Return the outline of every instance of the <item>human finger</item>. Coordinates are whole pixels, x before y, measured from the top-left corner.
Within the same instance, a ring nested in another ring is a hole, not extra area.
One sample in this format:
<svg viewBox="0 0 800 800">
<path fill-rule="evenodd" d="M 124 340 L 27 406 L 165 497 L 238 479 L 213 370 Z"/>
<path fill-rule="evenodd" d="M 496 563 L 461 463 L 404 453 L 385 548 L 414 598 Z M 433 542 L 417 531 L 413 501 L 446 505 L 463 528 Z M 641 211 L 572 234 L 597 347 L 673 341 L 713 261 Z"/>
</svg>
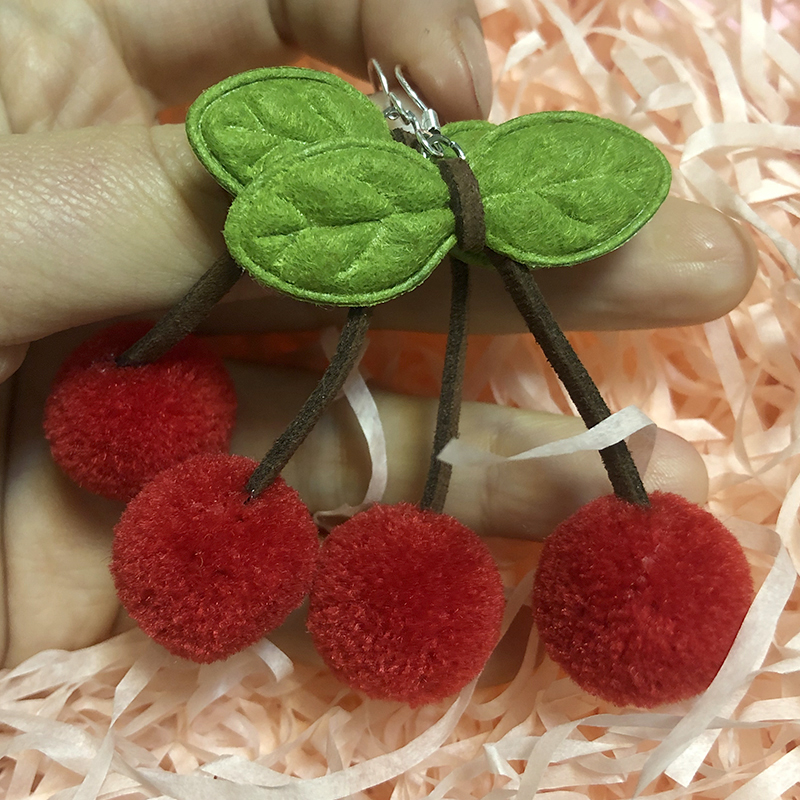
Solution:
<svg viewBox="0 0 800 800">
<path fill-rule="evenodd" d="M 454 466 L 445 512 L 454 515 L 481 535 L 538 540 L 544 538 L 561 520 L 595 497 L 612 492 L 598 452 L 585 452 L 572 455 L 503 464 L 492 468 Z M 345 402 L 335 403 L 299 449 L 284 471 L 287 481 L 296 486 L 311 510 L 332 509 L 344 504 L 355 505 L 362 501 L 371 473 L 368 452 L 356 420 Z M 315 384 L 314 375 L 233 363 L 232 372 L 240 399 L 238 423 L 231 449 L 259 460 L 277 436 L 283 431 Z M 374 393 L 386 439 L 389 476 L 385 502 L 418 501 L 426 478 L 436 416 L 436 400 L 378 392 Z M 487 404 L 464 402 L 461 417 L 461 437 L 468 442 L 501 455 L 509 455 L 585 431 L 581 419 Z M 634 451 L 642 466 L 646 489 L 676 492 L 699 504 L 705 502 L 708 486 L 703 460 L 689 443 L 666 431 L 658 430 L 650 459 Z"/>
<path fill-rule="evenodd" d="M 401 65 L 443 120 L 483 118 L 489 114 L 492 92 L 491 71 L 478 13 L 473 2 L 462 0 L 406 0 L 402 3 L 385 0 L 368 0 L 358 3 L 353 0 L 323 3 L 318 0 L 294 0 L 294 2 L 273 3 L 274 15 L 279 30 L 284 31 L 284 40 L 295 41 L 299 48 L 328 62 L 338 64 L 354 74 L 363 76 L 367 61 L 373 58 L 390 71 L 397 65 Z M 336 24 L 341 15 L 347 20 L 345 24 Z"/>
<path fill-rule="evenodd" d="M 51 338 L 33 345 L 14 381 L 6 384 L 10 392 L 5 423 L 5 470 L 2 501 L 3 513 L 0 554 L 5 589 L 0 595 L 0 617 L 6 623 L 0 631 L 0 666 L 15 666 L 41 650 L 54 648 L 75 649 L 106 639 L 117 615 L 118 605 L 108 568 L 112 529 L 123 506 L 79 489 L 54 465 L 42 429 L 43 404 L 58 365 L 82 334 L 71 331 L 66 337 Z"/>
<path fill-rule="evenodd" d="M 559 324 L 566 330 L 618 330 L 681 326 L 704 322 L 722 316 L 741 302 L 752 283 L 758 265 L 754 243 L 739 224 L 712 208 L 670 196 L 648 224 L 633 239 L 615 251 L 593 261 L 570 267 L 535 270 L 535 276 Z M 300 307 L 295 301 L 273 296 L 265 300 L 263 291 L 249 292 L 245 298 L 218 306 L 205 329 L 210 332 L 266 332 L 276 327 L 305 329 L 343 322 L 342 311 L 311 306 Z M 372 324 L 377 328 L 438 332 L 448 329 L 450 271 L 441 267 L 416 290 L 375 308 Z M 496 334 L 520 333 L 526 330 L 496 271 L 479 267 L 471 268 L 470 332 Z"/>
<path fill-rule="evenodd" d="M 131 3 L 118 0 L 97 0 L 96 5 L 135 79 L 163 106 L 192 100 L 200 90 L 233 73 L 253 67 L 286 63 L 301 51 L 365 78 L 368 59 L 374 58 L 391 70 L 395 64 L 404 65 L 425 96 L 446 119 L 484 117 L 491 103 L 491 76 L 478 13 L 472 0 L 406 0 L 402 4 L 388 0 L 238 0 L 224 3 L 196 0 L 175 0 L 169 3 Z"/>
<path fill-rule="evenodd" d="M 152 313 L 175 303 L 223 249 L 220 233 L 230 200 L 194 158 L 180 126 L 145 126 L 100 127 L 0 139 L 0 180 L 7 188 L 7 200 L 0 208 L 0 273 L 5 291 L 0 299 L 0 346 L 27 342 L 67 328 L 122 315 Z M 750 286 L 756 267 L 754 249 L 736 223 L 713 210 L 675 198 L 668 200 L 643 230 L 617 251 L 586 265 L 537 271 L 537 275 L 563 326 L 571 329 L 649 327 L 687 324 L 710 319 L 736 305 Z M 237 306 L 220 307 L 213 319 L 213 330 L 270 330 L 314 328 L 342 321 L 343 311 L 296 302 L 245 282 L 230 297 L 246 298 Z M 446 330 L 449 289 L 447 270 L 437 270 L 420 289 L 376 309 L 375 324 L 387 328 Z M 473 331 L 503 333 L 523 330 L 517 315 L 494 272 L 474 268 Z"/>
<path fill-rule="evenodd" d="M 28 349 L 28 344 L 17 344 L 9 346 L 0 347 L 0 385 L 18 370 L 24 359 Z"/>
</svg>

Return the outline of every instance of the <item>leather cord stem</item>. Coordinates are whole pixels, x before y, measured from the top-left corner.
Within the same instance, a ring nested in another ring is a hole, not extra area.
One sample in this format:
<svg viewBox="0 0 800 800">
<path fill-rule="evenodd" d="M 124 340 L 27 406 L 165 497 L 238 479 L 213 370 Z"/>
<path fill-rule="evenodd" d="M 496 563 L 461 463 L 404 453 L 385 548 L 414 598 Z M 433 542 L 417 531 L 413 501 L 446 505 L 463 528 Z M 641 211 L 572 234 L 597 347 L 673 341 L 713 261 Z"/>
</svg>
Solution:
<svg viewBox="0 0 800 800">
<path fill-rule="evenodd" d="M 420 145 L 415 135 L 409 131 L 399 127 L 391 130 L 391 135 L 394 140 L 409 147 L 410 147 L 418 152 L 420 151 Z"/>
<path fill-rule="evenodd" d="M 155 326 L 116 359 L 116 364 L 121 367 L 138 366 L 156 361 L 197 328 L 220 299 L 229 291 L 242 275 L 242 270 L 226 251 L 191 288 L 183 298 L 155 324 Z"/>
<path fill-rule="evenodd" d="M 336 351 L 320 380 L 291 423 L 277 439 L 250 477 L 244 490 L 249 494 L 248 501 L 254 499 L 270 485 L 280 473 L 316 424 L 325 410 L 336 397 L 359 357 L 370 323 L 372 309 L 367 307 L 354 307 L 349 310 L 347 320 L 341 332 Z"/>
<path fill-rule="evenodd" d="M 610 416 L 610 411 L 596 386 L 553 316 L 530 270 L 516 261 L 487 250 L 489 256 L 528 327 L 570 396 L 586 426 L 590 428 Z M 646 507 L 651 504 L 641 478 L 625 441 L 599 451 L 615 493 L 618 497 L 631 503 Z"/>
<path fill-rule="evenodd" d="M 458 437 L 467 339 L 469 283 L 469 267 L 463 262 L 452 257 L 451 265 L 452 289 L 449 325 L 433 446 L 427 478 L 419 506 L 422 510 L 428 510 L 441 513 L 445 503 L 453 466 L 439 460 L 438 456 L 449 441 Z"/>
<path fill-rule="evenodd" d="M 441 513 L 444 507 L 452 473 L 452 466 L 439 460 L 438 456 L 449 441 L 458 437 L 467 342 L 469 286 L 469 268 L 466 263 L 451 256 L 451 274 L 452 286 L 449 324 L 435 430 L 429 468 L 419 508 Z M 485 245 L 484 213 L 477 180 L 466 161 L 456 158 L 445 158 L 436 162 L 450 193 L 450 206 L 455 218 L 456 235 L 459 248 L 464 252 L 481 252 Z"/>
<path fill-rule="evenodd" d="M 455 217 L 455 229 L 458 246 L 463 253 L 481 253 L 485 245 L 485 228 L 484 211 L 477 179 L 467 161 L 457 158 L 446 158 L 438 161 L 437 165 L 450 193 L 450 205 Z"/>
</svg>

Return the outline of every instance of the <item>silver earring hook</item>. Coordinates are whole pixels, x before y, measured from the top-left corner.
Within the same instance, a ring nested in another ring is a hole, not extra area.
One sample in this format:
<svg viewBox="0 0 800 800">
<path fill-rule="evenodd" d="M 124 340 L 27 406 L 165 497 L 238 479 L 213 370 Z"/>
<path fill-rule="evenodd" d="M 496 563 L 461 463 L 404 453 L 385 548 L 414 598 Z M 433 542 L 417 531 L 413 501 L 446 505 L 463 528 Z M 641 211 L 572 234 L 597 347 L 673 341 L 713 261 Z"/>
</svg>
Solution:
<svg viewBox="0 0 800 800">
<path fill-rule="evenodd" d="M 420 111 L 424 114 L 427 112 L 435 113 L 432 109 L 425 104 L 419 95 L 406 78 L 402 70 L 402 66 L 396 65 L 394 71 L 395 76 L 403 89 L 409 97 L 417 106 Z"/>
<path fill-rule="evenodd" d="M 368 61 L 368 74 L 373 87 L 383 92 L 388 96 L 390 92 L 388 81 L 382 69 L 376 59 L 373 58 Z M 378 84 L 376 87 L 376 79 Z"/>
<path fill-rule="evenodd" d="M 391 120 L 400 119 L 406 125 L 413 127 L 416 119 L 412 112 L 405 108 L 402 104 L 396 93 L 391 90 L 386 75 L 375 58 L 369 60 L 368 68 L 369 74 L 372 81 L 373 87 L 383 92 L 387 99 L 389 105 L 383 112 L 385 117 Z"/>
<path fill-rule="evenodd" d="M 425 103 L 411 85 L 404 75 L 401 66 L 396 66 L 394 71 L 397 79 L 403 89 L 418 108 L 421 113 L 421 118 L 420 123 L 423 129 L 433 135 L 434 134 L 441 136 L 441 125 L 436 111 Z"/>
<path fill-rule="evenodd" d="M 436 111 L 425 103 L 406 78 L 400 66 L 395 66 L 394 72 L 396 79 L 409 98 L 419 110 L 419 115 L 404 106 L 398 95 L 390 90 L 387 77 L 376 60 L 372 58 L 369 63 L 369 73 L 373 80 L 373 85 L 380 89 L 386 95 L 389 105 L 383 112 L 386 119 L 399 119 L 413 131 L 422 149 L 422 154 L 427 157 L 440 158 L 446 157 L 445 147 L 456 153 L 458 158 L 465 160 L 465 153 L 458 144 L 442 134 L 439 119 Z M 377 78 L 377 87 L 374 79 Z"/>
</svg>

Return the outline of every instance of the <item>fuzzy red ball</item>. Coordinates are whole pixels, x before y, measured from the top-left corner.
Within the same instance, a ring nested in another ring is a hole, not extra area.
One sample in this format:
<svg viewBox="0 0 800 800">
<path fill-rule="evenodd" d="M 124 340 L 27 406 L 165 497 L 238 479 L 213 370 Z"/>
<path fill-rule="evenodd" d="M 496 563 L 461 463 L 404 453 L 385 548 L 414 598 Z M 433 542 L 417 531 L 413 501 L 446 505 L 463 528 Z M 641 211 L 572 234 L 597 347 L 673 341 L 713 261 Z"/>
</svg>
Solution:
<svg viewBox="0 0 800 800">
<path fill-rule="evenodd" d="M 712 515 L 676 494 L 652 493 L 650 509 L 631 504 L 612 495 L 593 500 L 560 525 L 545 543 L 536 577 L 533 598 L 534 618 L 549 655 L 585 690 L 620 706 L 631 705 L 647 708 L 692 697 L 707 688 L 724 661 L 753 597 L 753 584 L 745 555 L 733 535 Z"/>
<path fill-rule="evenodd" d="M 115 529 L 111 570 L 121 603 L 144 631 L 174 654 L 203 664 L 225 658 L 252 644 L 281 623 L 308 593 L 319 548 L 316 526 L 296 491 L 279 478 L 268 489 L 248 503 L 244 487 L 257 463 L 242 456 L 198 455 L 163 472 L 130 502 Z"/>
<path fill-rule="evenodd" d="M 479 674 L 497 642 L 504 608 L 503 589 L 499 573 L 488 549 L 475 534 L 452 517 L 422 510 L 410 504 L 375 505 L 336 528 L 324 542 L 311 593 L 308 626 L 318 650 L 337 677 L 372 697 L 406 702 L 413 706 L 434 702 L 455 693 Z"/>
<path fill-rule="evenodd" d="M 132 367 L 117 367 L 113 361 L 152 327 L 148 322 L 128 322 L 103 330 L 79 346 L 60 367 L 45 407 L 44 428 L 54 460 L 73 481 L 92 492 L 127 503 L 145 483 L 166 468 L 201 452 L 227 452 L 235 419 L 236 399 L 233 384 L 221 360 L 194 335 L 186 338 L 155 363 Z"/>
</svg>

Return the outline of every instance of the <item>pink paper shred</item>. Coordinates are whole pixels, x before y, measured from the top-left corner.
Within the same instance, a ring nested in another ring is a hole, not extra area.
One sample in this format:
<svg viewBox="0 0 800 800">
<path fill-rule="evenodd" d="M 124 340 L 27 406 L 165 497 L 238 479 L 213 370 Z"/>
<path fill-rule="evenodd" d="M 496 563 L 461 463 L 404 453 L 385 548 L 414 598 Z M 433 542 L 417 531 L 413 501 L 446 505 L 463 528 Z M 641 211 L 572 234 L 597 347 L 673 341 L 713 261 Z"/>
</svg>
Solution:
<svg viewBox="0 0 800 800">
<path fill-rule="evenodd" d="M 715 205 L 751 228 L 760 253 L 760 272 L 746 301 L 725 319 L 679 330 L 575 335 L 573 341 L 613 409 L 637 404 L 658 424 L 691 440 L 705 458 L 711 478 L 710 509 L 729 524 L 746 548 L 760 593 L 716 684 L 698 700 L 650 713 L 614 709 L 584 694 L 542 655 L 534 632 L 515 677 L 501 686 L 470 688 L 439 706 L 411 710 L 398 704 L 368 701 L 345 689 L 321 668 L 292 662 L 268 641 L 219 665 L 200 667 L 173 659 L 135 630 L 78 653 L 44 652 L 0 676 L 0 793 L 8 800 L 31 797 L 88 800 L 99 798 L 275 798 L 409 800 L 416 798 L 594 798 L 728 798 L 738 800 L 800 797 L 800 608 L 796 580 L 800 557 L 800 415 L 795 397 L 800 389 L 800 255 L 797 248 L 800 207 L 800 6 L 791 0 L 483 0 L 481 6 L 496 78 L 494 121 L 541 109 L 575 108 L 614 118 L 647 135 L 661 147 L 675 168 L 674 193 Z M 468 394 L 545 410 L 567 409 L 562 390 L 545 375 L 543 358 L 526 336 L 492 342 L 468 375 Z M 531 545 L 508 543 L 495 548 L 509 587 L 508 623 L 530 594 Z M 421 383 L 437 381 L 438 354 L 411 353 Z"/>
</svg>

